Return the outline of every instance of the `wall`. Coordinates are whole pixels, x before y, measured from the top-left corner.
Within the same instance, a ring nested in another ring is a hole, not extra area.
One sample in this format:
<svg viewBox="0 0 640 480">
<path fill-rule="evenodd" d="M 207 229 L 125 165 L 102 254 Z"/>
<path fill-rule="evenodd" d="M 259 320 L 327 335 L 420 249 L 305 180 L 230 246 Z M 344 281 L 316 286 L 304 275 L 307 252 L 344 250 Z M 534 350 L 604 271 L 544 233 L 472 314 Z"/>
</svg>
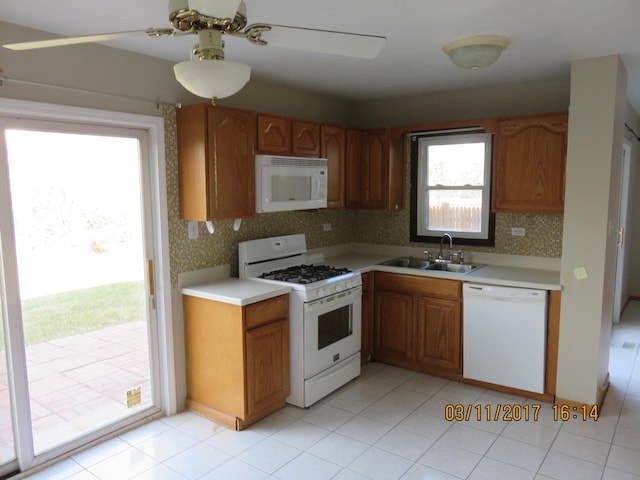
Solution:
<svg viewBox="0 0 640 480">
<path fill-rule="evenodd" d="M 640 244 L 640 141 L 632 137 L 630 132 L 626 131 L 626 135 L 630 142 L 631 146 L 630 179 L 629 205 L 629 220 L 627 232 L 627 244 L 629 247 L 629 262 L 626 266 L 627 280 L 628 281 L 627 290 L 628 294 L 633 297 L 640 298 L 640 249 L 634 247 Z M 640 118 L 629 104 L 627 105 L 626 122 L 634 131 L 638 135 L 640 135 Z"/>
<path fill-rule="evenodd" d="M 607 379 L 609 348 L 611 331 L 613 290 L 615 274 L 616 240 L 622 146 L 626 103 L 626 71 L 618 55 L 577 61 L 572 64 L 571 105 L 569 120 L 563 244 L 564 250 L 561 263 L 561 281 L 563 288 L 560 324 L 557 393 L 559 398 L 590 404 L 598 402 Z M 573 272 L 580 267 L 585 267 L 589 278 L 581 279 Z"/>
<path fill-rule="evenodd" d="M 358 103 L 350 110 L 349 123 L 364 128 L 372 128 L 384 126 L 407 125 L 423 123 L 492 117 L 504 117 L 553 112 L 563 112 L 568 111 L 570 79 L 568 77 L 553 80 L 451 91 L 444 91 L 423 95 Z"/>
</svg>

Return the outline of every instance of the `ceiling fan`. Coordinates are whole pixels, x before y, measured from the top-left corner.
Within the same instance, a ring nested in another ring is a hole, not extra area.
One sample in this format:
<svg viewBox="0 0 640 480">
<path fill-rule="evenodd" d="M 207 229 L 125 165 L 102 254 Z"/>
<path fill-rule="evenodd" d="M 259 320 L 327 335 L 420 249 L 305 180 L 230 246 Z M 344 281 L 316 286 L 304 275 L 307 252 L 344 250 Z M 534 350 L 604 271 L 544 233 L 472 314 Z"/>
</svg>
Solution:
<svg viewBox="0 0 640 480">
<path fill-rule="evenodd" d="M 223 35 L 245 38 L 255 45 L 281 47 L 313 52 L 361 58 L 375 58 L 386 42 L 386 37 L 258 23 L 247 26 L 246 6 L 242 0 L 169 0 L 169 19 L 173 28 L 152 28 L 141 30 L 72 37 L 30 42 L 7 44 L 3 47 L 15 50 L 25 50 L 94 42 L 101 42 L 125 37 L 143 35 L 153 37 L 198 34 L 198 43 L 193 47 L 191 60 L 175 64 L 174 71 L 176 78 L 187 90 L 196 95 L 214 100 L 233 95 L 243 88 L 250 78 L 250 66 L 242 63 L 225 60 Z"/>
</svg>

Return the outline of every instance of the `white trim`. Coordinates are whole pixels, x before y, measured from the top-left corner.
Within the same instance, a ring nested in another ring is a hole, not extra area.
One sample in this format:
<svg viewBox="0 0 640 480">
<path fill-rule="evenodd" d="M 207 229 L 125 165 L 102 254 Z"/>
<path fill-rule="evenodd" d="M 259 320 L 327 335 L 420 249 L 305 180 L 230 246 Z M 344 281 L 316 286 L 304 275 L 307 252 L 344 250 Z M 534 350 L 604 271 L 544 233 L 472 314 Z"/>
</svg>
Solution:
<svg viewBox="0 0 640 480">
<path fill-rule="evenodd" d="M 442 132 L 438 135 L 426 135 L 418 137 L 416 192 L 416 229 L 415 236 L 439 237 L 444 233 L 451 233 L 457 238 L 486 240 L 491 236 L 489 231 L 491 179 L 492 151 L 492 133 L 477 132 L 471 133 L 459 133 L 455 135 L 446 135 Z M 469 144 L 470 143 L 484 143 L 484 169 L 483 184 L 475 186 L 467 185 L 442 185 L 432 186 L 428 185 L 427 170 L 428 155 L 422 153 L 430 146 L 440 145 Z M 482 213 L 480 228 L 479 232 L 448 229 L 429 230 L 428 223 L 429 210 L 427 198 L 430 192 L 446 191 L 449 190 L 481 191 Z M 427 224 L 422 220 L 426 218 Z"/>
<path fill-rule="evenodd" d="M 172 297 L 170 275 L 168 212 L 167 207 L 164 117 L 126 113 L 19 100 L 0 98 L 0 116 L 24 119 L 66 121 L 97 125 L 139 129 L 146 131 L 148 136 L 148 145 L 151 205 L 152 213 L 152 239 L 155 252 L 155 267 L 154 272 L 156 291 L 156 313 L 158 317 L 158 354 L 160 358 L 159 392 L 158 403 L 163 412 L 169 415 L 177 412 L 177 394 L 175 368 Z M 33 455 L 23 455 L 21 466 L 33 465 Z M 0 195 L 8 194 L 8 183 L 0 182 Z M 21 412 L 19 420 L 30 412 Z M 20 376 L 24 373 L 24 379 L 18 381 L 26 381 L 26 372 L 20 372 Z M 15 294 L 5 298 L 19 298 Z M 11 219 L 1 219 L 2 223 Z M 13 261 L 8 264 L 15 263 L 15 251 Z M 15 344 L 25 344 L 16 340 Z M 18 288 L 5 285 L 5 288 Z M 7 155 L 4 150 L 0 155 Z"/>
</svg>

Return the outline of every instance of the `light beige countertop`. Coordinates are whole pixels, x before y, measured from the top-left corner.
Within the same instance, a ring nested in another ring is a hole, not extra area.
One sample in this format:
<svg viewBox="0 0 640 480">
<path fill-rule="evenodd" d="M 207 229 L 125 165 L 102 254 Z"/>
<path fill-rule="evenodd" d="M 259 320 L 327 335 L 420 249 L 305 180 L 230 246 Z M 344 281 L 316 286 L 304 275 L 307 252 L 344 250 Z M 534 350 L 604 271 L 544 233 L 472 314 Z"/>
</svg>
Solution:
<svg viewBox="0 0 640 480">
<path fill-rule="evenodd" d="M 265 282 L 229 277 L 231 278 L 222 279 L 209 282 L 180 288 L 181 294 L 242 306 L 247 305 L 288 293 L 292 290 L 285 286 L 272 284 Z"/>
<path fill-rule="evenodd" d="M 379 265 L 379 263 L 396 257 L 396 255 L 383 256 L 378 254 L 358 253 L 348 253 L 325 258 L 325 264 L 337 267 L 343 267 L 363 273 L 370 271 L 382 271 L 413 275 L 452 279 L 466 282 L 547 290 L 561 290 L 559 270 L 550 270 L 510 266 L 486 265 L 472 272 L 465 274 L 424 270 L 401 267 Z"/>
</svg>

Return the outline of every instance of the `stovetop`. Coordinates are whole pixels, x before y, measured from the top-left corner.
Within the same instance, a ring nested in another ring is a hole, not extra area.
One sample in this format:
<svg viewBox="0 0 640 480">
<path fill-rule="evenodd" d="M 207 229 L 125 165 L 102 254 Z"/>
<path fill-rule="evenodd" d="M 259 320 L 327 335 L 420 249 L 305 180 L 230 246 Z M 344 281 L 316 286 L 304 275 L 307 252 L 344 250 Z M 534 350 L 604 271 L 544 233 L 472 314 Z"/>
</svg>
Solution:
<svg viewBox="0 0 640 480">
<path fill-rule="evenodd" d="M 302 264 L 263 273 L 258 277 L 265 279 L 274 280 L 298 284 L 309 284 L 330 278 L 346 274 L 352 272 L 346 268 L 339 268 L 322 265 L 308 265 Z"/>
</svg>

